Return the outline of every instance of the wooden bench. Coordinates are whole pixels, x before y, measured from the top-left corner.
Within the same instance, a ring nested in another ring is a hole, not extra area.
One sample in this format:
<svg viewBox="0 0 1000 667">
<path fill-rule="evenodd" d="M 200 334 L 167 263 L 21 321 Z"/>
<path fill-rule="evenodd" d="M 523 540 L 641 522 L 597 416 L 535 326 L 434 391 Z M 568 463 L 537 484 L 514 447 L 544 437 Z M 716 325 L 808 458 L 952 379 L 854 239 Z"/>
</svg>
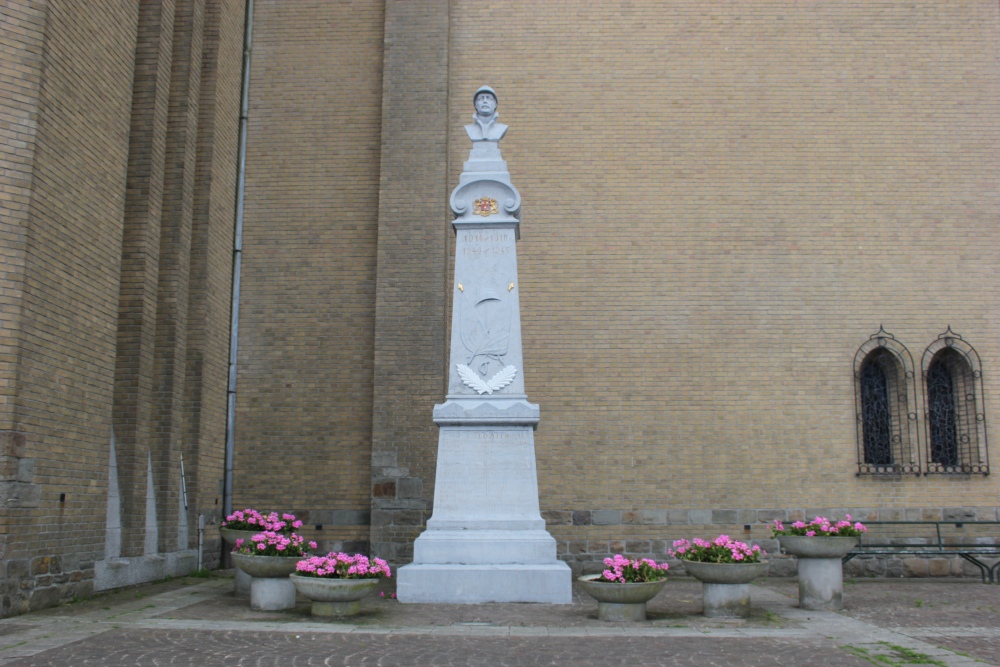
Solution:
<svg viewBox="0 0 1000 667">
<path fill-rule="evenodd" d="M 958 521 L 874 521 L 864 522 L 869 531 L 862 535 L 858 545 L 841 560 L 845 563 L 858 556 L 958 556 L 979 568 L 983 583 L 1000 583 L 1000 561 L 991 565 L 980 558 L 1000 557 L 1000 548 L 995 537 L 1000 531 L 1000 521 Z M 890 526 L 907 527 L 900 530 L 882 529 Z M 971 541 L 978 538 L 985 542 Z"/>
</svg>

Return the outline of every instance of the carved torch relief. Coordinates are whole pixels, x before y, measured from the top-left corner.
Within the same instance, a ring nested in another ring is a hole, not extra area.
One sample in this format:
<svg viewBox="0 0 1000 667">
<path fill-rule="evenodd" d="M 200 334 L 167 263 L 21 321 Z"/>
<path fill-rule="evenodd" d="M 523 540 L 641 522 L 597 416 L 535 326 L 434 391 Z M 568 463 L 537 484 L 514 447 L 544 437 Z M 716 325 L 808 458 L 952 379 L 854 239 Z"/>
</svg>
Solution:
<svg viewBox="0 0 1000 667">
<path fill-rule="evenodd" d="M 512 323 L 511 305 L 506 292 L 495 290 L 488 286 L 481 287 L 474 295 L 469 293 L 459 284 L 459 294 L 457 299 L 460 335 L 462 343 L 469 354 L 467 364 L 457 364 L 457 372 L 464 384 L 479 394 L 492 394 L 510 384 L 516 377 L 517 369 L 503 361 L 508 352 Z"/>
</svg>

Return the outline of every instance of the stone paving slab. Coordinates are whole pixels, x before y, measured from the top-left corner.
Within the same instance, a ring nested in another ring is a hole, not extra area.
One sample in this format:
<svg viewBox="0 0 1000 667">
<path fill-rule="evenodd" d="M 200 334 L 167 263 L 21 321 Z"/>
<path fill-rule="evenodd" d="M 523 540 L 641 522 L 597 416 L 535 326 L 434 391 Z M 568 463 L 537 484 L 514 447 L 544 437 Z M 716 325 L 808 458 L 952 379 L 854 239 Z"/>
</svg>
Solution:
<svg viewBox="0 0 1000 667">
<path fill-rule="evenodd" d="M 387 597 L 372 596 L 362 601 L 362 612 L 348 623 L 359 628 L 388 626 L 402 628 L 418 626 L 474 627 L 588 627 L 608 631 L 609 624 L 597 619 L 597 603 L 580 590 L 574 590 L 572 603 L 567 605 L 525 604 L 465 605 L 431 604 L 403 604 L 389 598 L 394 590 L 388 585 L 379 590 Z M 793 623 L 761 608 L 755 608 L 750 619 L 743 621 L 705 618 L 701 616 L 701 583 L 687 578 L 679 578 L 667 585 L 663 592 L 647 605 L 648 626 L 654 628 L 687 627 L 699 628 L 756 627 L 761 628 L 790 627 Z M 302 621 L 313 622 L 307 602 L 302 598 L 294 611 L 282 612 L 257 612 L 250 610 L 245 601 L 231 596 L 221 595 L 159 616 L 177 619 L 227 619 L 236 621 L 289 623 Z M 319 621 L 328 625 L 344 625 L 344 621 Z"/>
<path fill-rule="evenodd" d="M 769 580 L 751 588 L 755 615 L 749 620 L 712 620 L 700 616 L 700 583 L 684 578 L 674 579 L 650 605 L 649 623 L 606 623 L 596 619 L 596 602 L 577 591 L 570 605 L 403 605 L 387 596 L 366 599 L 361 616 L 345 621 L 311 618 L 304 600 L 292 611 L 263 613 L 250 611 L 247 602 L 233 597 L 231 579 L 216 578 L 208 580 L 182 580 L 99 596 L 90 601 L 0 621 L 0 666 L 22 667 L 46 665 L 366 665 L 432 666 L 579 665 L 774 665 L 854 667 L 858 665 L 932 665 L 948 667 L 1000 665 L 1000 615 L 996 611 L 1000 587 L 956 582 L 865 580 L 846 586 L 844 613 L 798 610 L 795 581 Z"/>
</svg>

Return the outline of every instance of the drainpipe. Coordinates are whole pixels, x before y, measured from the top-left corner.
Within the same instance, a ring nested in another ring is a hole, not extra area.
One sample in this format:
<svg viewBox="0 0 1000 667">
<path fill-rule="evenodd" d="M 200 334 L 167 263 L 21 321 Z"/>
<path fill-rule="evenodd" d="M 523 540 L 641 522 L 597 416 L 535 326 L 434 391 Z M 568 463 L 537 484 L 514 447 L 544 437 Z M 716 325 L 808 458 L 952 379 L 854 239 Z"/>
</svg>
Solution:
<svg viewBox="0 0 1000 667">
<path fill-rule="evenodd" d="M 205 518 L 203 514 L 198 514 L 198 543 L 197 566 L 197 572 L 200 573 L 204 567 L 203 560 L 204 528 L 205 530 Z"/>
<path fill-rule="evenodd" d="M 245 179 L 249 86 L 253 23 L 254 0 L 247 0 L 246 4 L 241 99 L 239 122 L 238 166 L 233 254 L 231 312 L 231 331 L 227 396 L 227 407 L 224 474 L 223 485 L 223 517 L 232 513 L 233 472 L 234 452 L 234 430 L 236 391 L 236 371 L 240 294 L 241 258 L 245 193 Z"/>
</svg>

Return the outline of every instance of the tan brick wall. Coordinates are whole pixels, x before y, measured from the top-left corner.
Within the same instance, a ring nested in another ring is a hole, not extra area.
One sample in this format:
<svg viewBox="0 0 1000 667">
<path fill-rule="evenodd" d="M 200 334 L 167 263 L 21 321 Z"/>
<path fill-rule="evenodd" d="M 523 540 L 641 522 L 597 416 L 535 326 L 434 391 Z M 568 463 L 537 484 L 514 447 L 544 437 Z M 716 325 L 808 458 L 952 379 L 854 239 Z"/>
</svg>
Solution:
<svg viewBox="0 0 1000 667">
<path fill-rule="evenodd" d="M 253 68 L 237 419 L 236 503 L 312 511 L 363 511 L 371 494 L 375 550 L 403 558 L 432 498 L 436 435 L 429 408 L 442 399 L 451 238 L 446 200 L 467 155 L 471 92 L 485 82 L 499 90 L 501 119 L 512 127 L 502 147 L 524 199 L 520 263 L 527 389 L 543 411 L 537 442 L 541 503 L 564 552 L 650 547 L 691 531 L 738 530 L 747 522 L 759 538 L 770 515 L 849 510 L 876 518 L 898 509 L 936 516 L 958 507 L 988 518 L 996 477 L 856 478 L 853 354 L 882 323 L 916 358 L 950 324 L 983 358 L 987 419 L 997 419 L 995 280 L 997 116 L 1000 88 L 994 55 L 1000 33 L 999 9 L 988 2 L 697 3 L 484 3 L 460 0 L 445 3 L 385 3 L 295 3 L 258 2 Z"/>
<path fill-rule="evenodd" d="M 141 556 L 146 549 L 146 462 L 151 456 L 156 499 L 159 551 L 175 551 L 196 545 L 196 516 L 205 514 L 209 524 L 218 519 L 225 432 L 225 406 L 238 115 L 241 80 L 244 5 L 234 0 L 179 0 L 175 3 L 150 2 L 141 5 L 130 137 L 129 203 L 126 212 L 117 356 L 116 431 L 122 504 L 123 556 Z M 188 502 L 188 538 L 178 535 L 182 449 Z"/>
<path fill-rule="evenodd" d="M 372 550 L 394 560 L 410 558 L 409 546 L 429 514 L 436 459 L 437 428 L 430 419 L 432 405 L 442 401 L 447 378 L 445 301 L 448 291 L 446 240 L 450 232 L 442 218 L 446 210 L 447 167 L 448 3 L 439 1 L 414 3 L 403 0 L 387 3 L 385 69 L 383 83 L 381 187 L 380 191 L 374 412 L 372 442 Z"/>
<path fill-rule="evenodd" d="M 21 317 L 33 164 L 36 145 L 39 94 L 42 72 L 45 22 L 48 2 L 40 1 L 8 2 L 0 19 L 0 69 L 3 75 L 0 81 L 0 153 L 4 174 L 0 180 L 0 232 L 2 236 L 2 273 L 0 277 L 0 322 L 3 333 L 0 342 L 4 353 L 0 365 L 0 428 L 7 430 L 16 428 L 17 364 L 17 350 L 22 346 Z"/>
<path fill-rule="evenodd" d="M 197 521 L 196 511 L 206 514 L 210 524 L 219 522 L 222 505 L 219 483 L 223 476 L 232 278 L 232 256 L 235 210 L 236 175 L 245 0 L 207 0 L 204 12 L 202 71 L 198 127 L 198 149 L 195 180 L 189 283 L 188 329 L 186 353 L 184 452 L 189 498 L 189 526 Z M 214 541 L 206 547 L 207 553 L 222 553 Z"/>
<path fill-rule="evenodd" d="M 182 489 L 178 481 L 181 474 L 183 431 L 182 405 L 185 388 L 190 269 L 198 129 L 205 0 L 177 0 L 174 17 L 165 156 L 163 205 L 160 237 L 153 375 L 152 436 L 150 440 L 159 520 L 159 542 L 167 552 L 187 548 L 190 541 L 178 536 L 177 525 Z"/>
<path fill-rule="evenodd" d="M 114 421 L 122 507 L 122 556 L 141 556 L 145 549 L 147 473 L 156 426 L 153 411 L 159 407 L 154 398 L 154 360 L 163 204 L 168 110 L 170 102 L 170 79 L 173 48 L 175 1 L 146 0 L 139 3 L 135 57 L 124 228 L 121 252 L 121 272 L 115 378 Z"/>
<path fill-rule="evenodd" d="M 17 156 L 31 166 L 30 199 L 24 220 L 25 242 L 23 295 L 20 301 L 20 348 L 4 347 L 4 355 L 17 355 L 16 430 L 24 434 L 23 461 L 33 461 L 33 471 L 22 469 L 21 484 L 38 486 L 38 496 L 15 505 L 5 496 L 2 516 L 7 539 L 4 561 L 3 614 L 89 590 L 85 574 L 93 575 L 93 560 L 103 552 L 105 511 L 120 259 L 136 20 L 135 3 L 108 1 L 89 3 L 85 13 L 75 3 L 47 2 L 41 63 L 45 67 L 35 97 L 37 115 L 28 115 L 22 127 L 34 127 L 34 140 L 22 146 Z M 36 57 L 38 33 L 24 41 Z M 39 578 L 22 582 L 17 577 L 29 573 Z"/>
<path fill-rule="evenodd" d="M 244 224 L 235 442 L 234 505 L 297 511 L 310 523 L 329 523 L 310 515 L 314 512 L 338 510 L 367 514 L 369 497 L 376 242 L 378 207 L 383 9 L 380 2 L 255 2 L 247 164 L 247 201 Z"/>
<path fill-rule="evenodd" d="M 883 323 L 916 358 L 948 324 L 976 348 L 983 360 L 987 420 L 997 419 L 996 239 L 1000 8 L 988 2 L 588 4 L 539 3 L 259 2 L 253 73 L 237 430 L 236 503 L 301 511 L 329 546 L 362 545 L 371 502 L 376 546 L 404 558 L 432 497 L 436 439 L 429 408 L 442 398 L 450 230 L 445 202 L 466 157 L 470 93 L 483 82 L 499 89 L 501 118 L 512 126 L 503 150 L 525 202 L 520 258 L 527 389 L 543 412 L 537 439 L 542 504 L 564 557 L 595 557 L 610 551 L 657 552 L 673 537 L 723 529 L 762 538 L 769 517 L 849 510 L 874 518 L 996 517 L 996 477 L 855 478 L 853 352 Z M 147 448 L 157 450 L 164 548 L 171 548 L 179 442 L 185 442 L 193 510 L 213 515 L 221 471 L 242 1 L 188 1 L 135 3 L 7 2 L 0 60 L 3 270 L 0 280 L 0 440 L 5 493 L 21 504 L 0 514 L 5 566 L 4 614 L 87 590 L 88 563 L 102 554 L 113 382 L 126 512 L 126 555 L 142 552 Z M 37 600 L 9 588 L 27 576 L 38 588 Z"/>
<path fill-rule="evenodd" d="M 1000 73 L 996 66 L 1000 19 L 994 2 L 591 3 L 575 11 L 560 3 L 458 1 L 452 4 L 449 179 L 454 186 L 469 147 L 460 127 L 471 113 L 470 94 L 483 82 L 499 90 L 501 119 L 512 127 L 501 146 L 523 198 L 524 221 L 519 249 L 527 390 L 543 411 L 537 442 L 542 507 L 549 510 L 601 510 L 977 506 L 997 495 L 997 477 L 857 479 L 852 361 L 856 350 L 883 323 L 917 358 L 948 324 L 979 350 L 984 365 L 987 419 L 1000 419 L 996 289 L 998 191 L 996 185 Z M 623 528 L 557 528 L 565 539 L 585 532 L 617 540 Z"/>
<path fill-rule="evenodd" d="M 94 589 L 95 562 L 105 556 L 109 446 L 113 417 L 120 423 L 119 457 L 126 525 L 123 555 L 142 555 L 144 538 L 146 451 L 154 450 L 161 553 L 189 547 L 178 543 L 179 455 L 185 424 L 191 529 L 199 512 L 217 519 L 224 430 L 237 110 L 240 84 L 243 6 L 242 0 L 179 0 L 176 14 L 171 3 L 105 2 L 8 3 L 4 8 L 6 54 L 0 58 L 0 79 L 8 89 L 0 110 L 5 180 L 0 181 L 0 200 L 11 215 L 4 217 L 3 291 L 0 384 L 8 394 L 0 409 L 0 492 L 4 506 L 0 516 L 0 615 L 51 605 Z M 204 428 L 193 416 L 210 416 Z"/>
</svg>

